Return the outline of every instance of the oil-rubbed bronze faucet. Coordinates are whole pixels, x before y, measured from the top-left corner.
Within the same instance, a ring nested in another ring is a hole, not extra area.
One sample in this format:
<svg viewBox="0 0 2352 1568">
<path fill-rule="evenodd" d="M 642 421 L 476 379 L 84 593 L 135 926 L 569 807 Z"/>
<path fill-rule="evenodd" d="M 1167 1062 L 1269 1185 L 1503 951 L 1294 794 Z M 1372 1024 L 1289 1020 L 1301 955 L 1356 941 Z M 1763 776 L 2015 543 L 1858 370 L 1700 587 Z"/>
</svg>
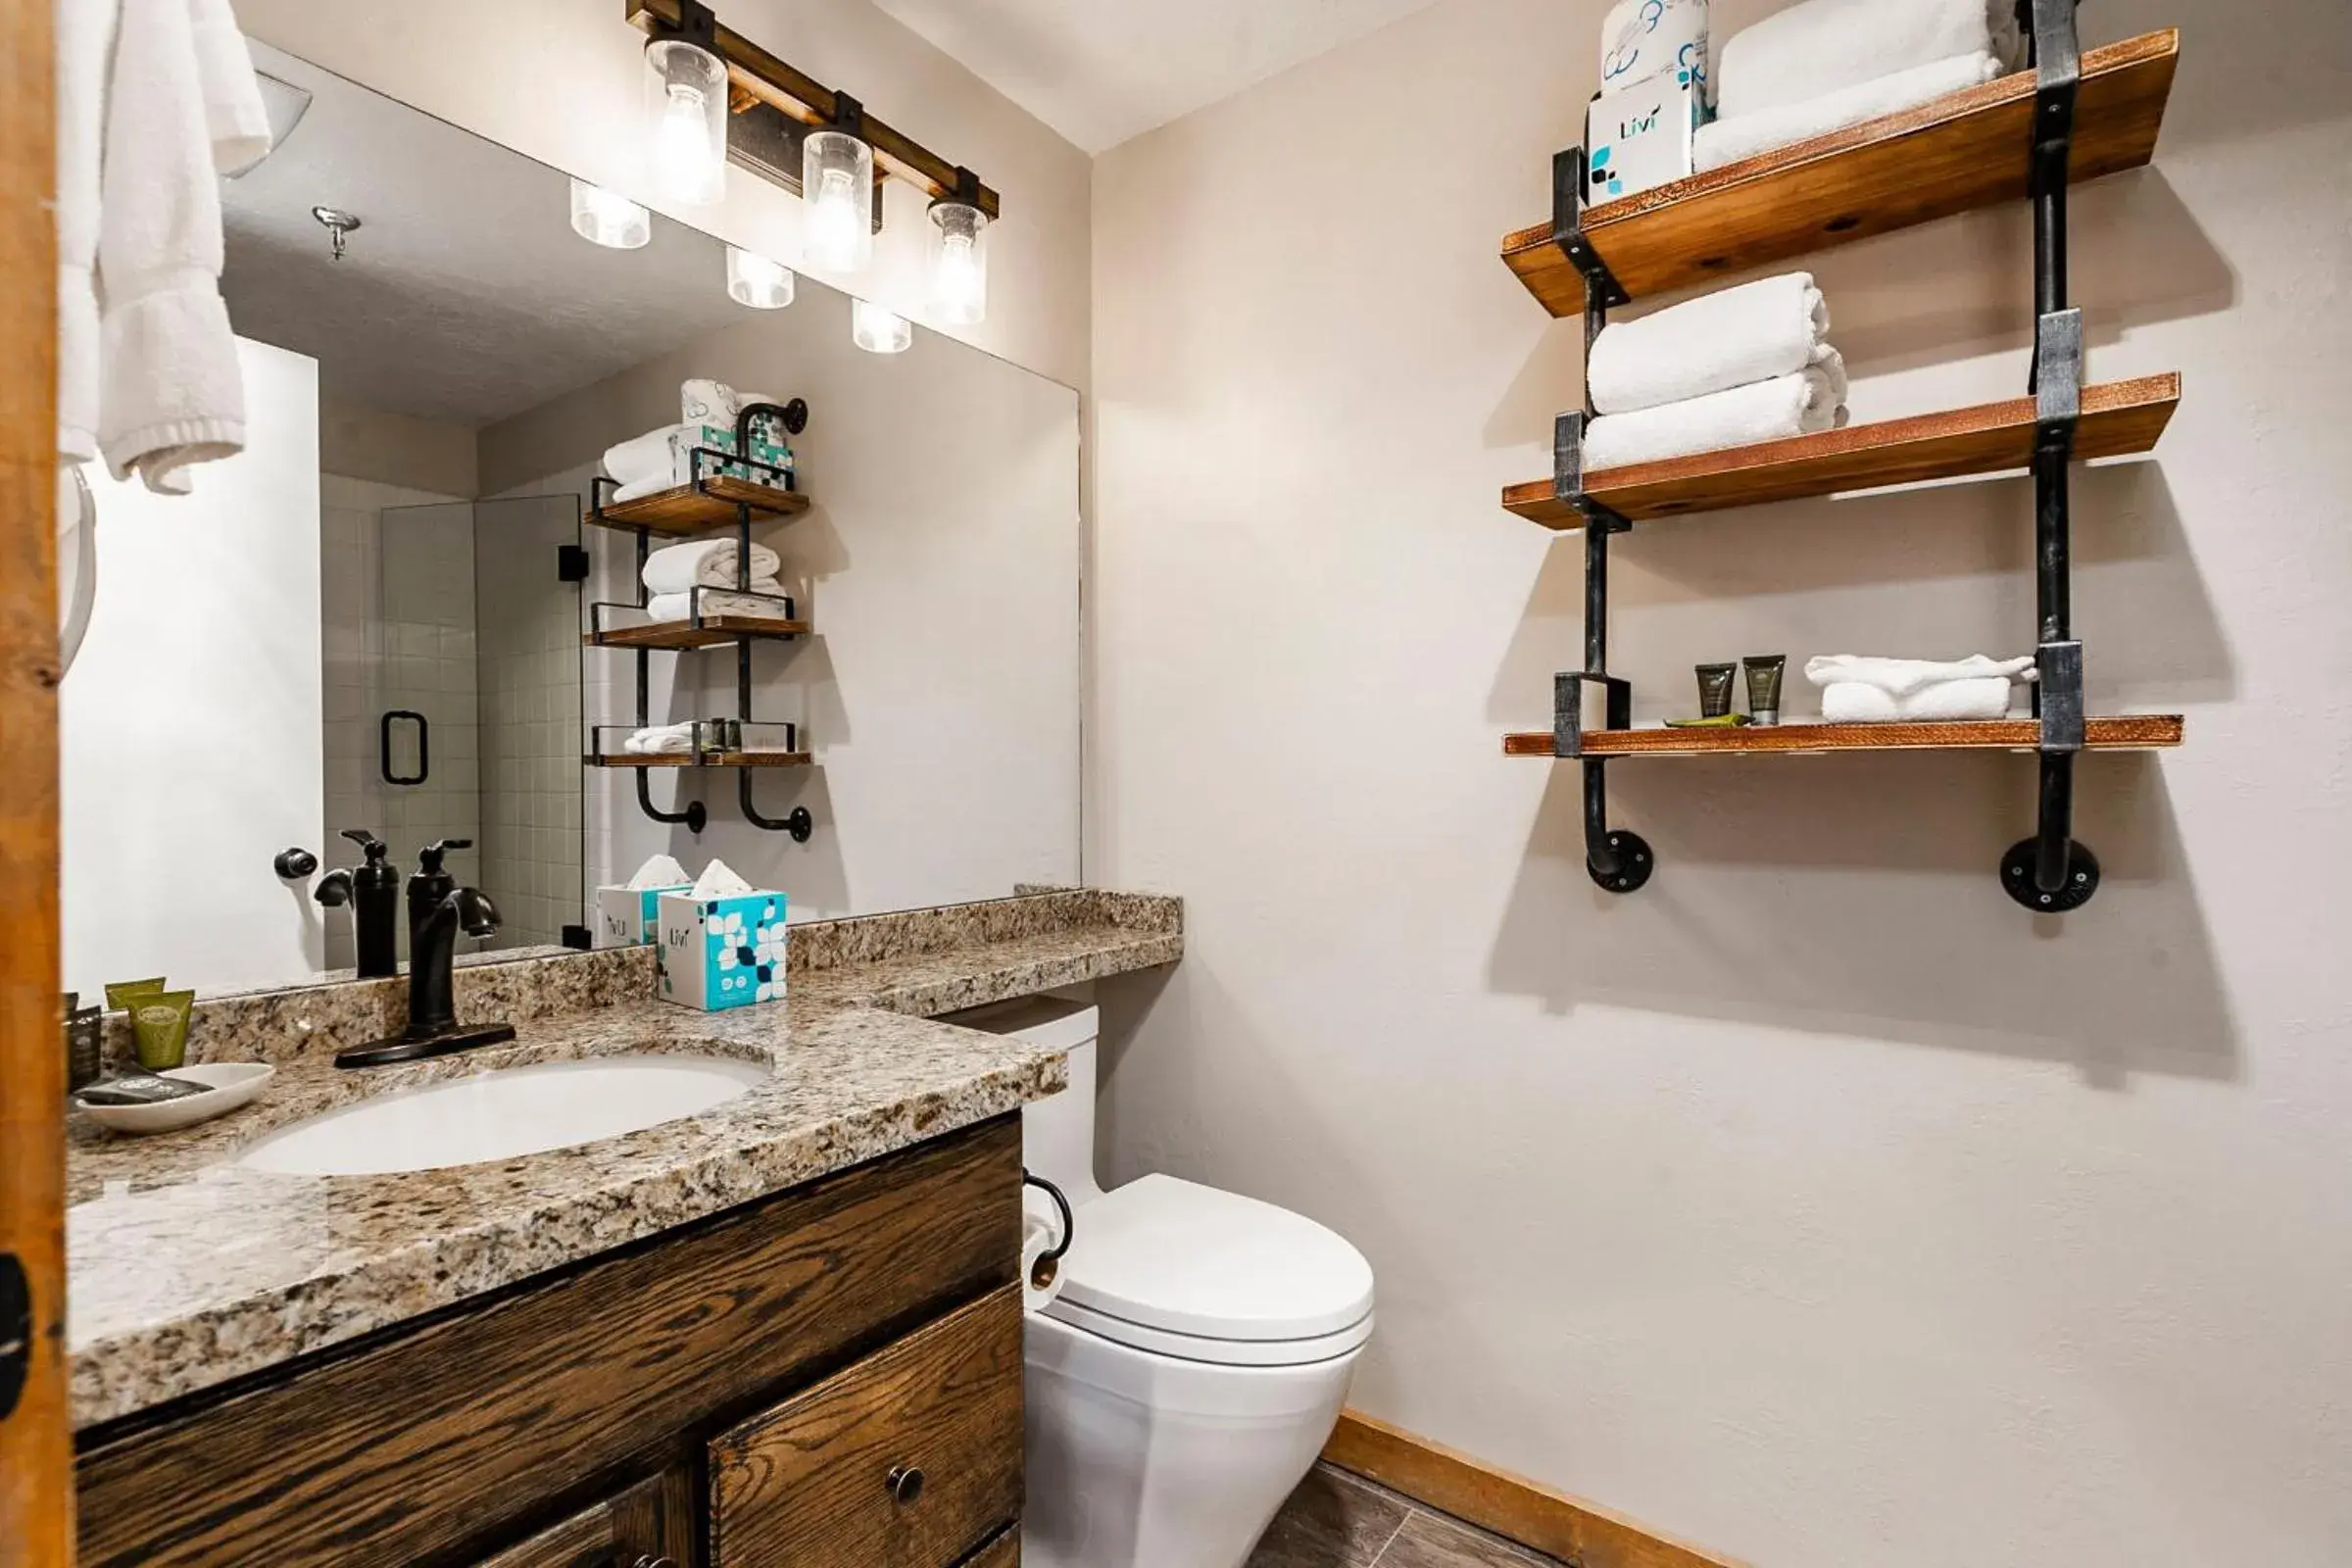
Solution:
<svg viewBox="0 0 2352 1568">
<path fill-rule="evenodd" d="M 513 1040 L 516 1032 L 510 1022 L 461 1027 L 456 1016 L 453 976 L 456 939 L 461 928 L 467 936 L 485 937 L 497 930 L 501 919 L 492 901 L 477 889 L 459 886 L 413 925 L 409 992 L 409 1022 L 402 1036 L 338 1053 L 337 1067 L 359 1067 L 416 1060 Z"/>
</svg>

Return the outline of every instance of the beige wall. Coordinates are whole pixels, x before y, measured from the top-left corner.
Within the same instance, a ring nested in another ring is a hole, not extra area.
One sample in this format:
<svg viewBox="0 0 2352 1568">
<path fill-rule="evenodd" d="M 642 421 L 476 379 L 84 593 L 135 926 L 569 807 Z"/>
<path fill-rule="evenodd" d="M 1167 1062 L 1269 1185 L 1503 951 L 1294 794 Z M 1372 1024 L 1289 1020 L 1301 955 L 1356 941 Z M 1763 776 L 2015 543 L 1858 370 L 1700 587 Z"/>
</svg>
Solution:
<svg viewBox="0 0 2352 1568">
<path fill-rule="evenodd" d="M 2188 394 L 2157 462 L 2082 473 L 2075 602 L 2100 709 L 2185 709 L 2190 742 L 2174 755 L 2085 761 L 2081 832 L 2106 861 L 2107 889 L 2077 917 L 2037 924 L 1999 894 L 1992 866 L 2031 822 L 2032 763 L 1998 756 L 1619 764 L 1612 806 L 1661 856 L 1647 892 L 1614 901 L 1583 873 L 1574 772 L 1497 756 L 1500 731 L 1547 726 L 1550 672 L 1580 661 L 1581 551 L 1496 510 L 1497 486 L 1547 472 L 1548 416 L 1578 395 L 1578 329 L 1548 321 L 1494 258 L 1497 235 L 1544 215 L 1547 166 L 1592 87 L 1599 0 L 1453 0 L 1104 156 L 1095 183 L 1102 846 L 1095 878 L 1188 896 L 1188 958 L 1160 987 L 1122 990 L 1103 1105 L 1110 1176 L 1165 1168 L 1297 1206 L 1356 1239 L 1378 1269 L 1381 1323 L 1354 1394 L 1370 1411 L 1772 1568 L 2342 1563 L 2352 1532 L 2351 1024 L 2338 882 L 2352 862 L 2347 410 L 2352 368 L 2344 297 L 2351 30 L 2340 3 L 2122 0 L 2082 9 L 2092 42 L 2180 22 L 2187 51 L 2157 167 L 2080 193 L 2075 262 L 2096 378 L 2182 369 Z M 1646 718 L 1690 710 L 1692 662 L 1761 652 L 2014 653 L 2032 642 L 2030 486 L 2011 480 L 1645 525 L 1616 547 L 1615 643 Z M 1941 224 L 1818 258 L 1864 419 L 2016 394 L 2025 386 L 2031 228 L 2022 208 Z M 1725 0 L 1727 30 L 1769 8 Z"/>
<path fill-rule="evenodd" d="M 625 24 L 622 0 L 506 0 L 490 9 L 466 0 L 409 0 L 393 5 L 337 0 L 239 0 L 238 17 L 252 35 L 553 166 L 650 200 L 637 157 L 642 36 Z M 1088 372 L 1088 158 L 908 29 L 858 0 L 734 0 L 720 9 L 723 22 L 826 83 L 860 97 L 870 112 L 954 162 L 975 169 L 1004 195 L 1004 220 L 992 231 L 991 314 L 967 340 L 1082 389 Z M 737 170 L 722 208 L 672 210 L 670 215 L 790 264 L 800 255 L 798 200 Z M 925 200 L 911 186 L 891 181 L 874 270 L 856 280 L 856 291 L 922 318 Z"/>
</svg>

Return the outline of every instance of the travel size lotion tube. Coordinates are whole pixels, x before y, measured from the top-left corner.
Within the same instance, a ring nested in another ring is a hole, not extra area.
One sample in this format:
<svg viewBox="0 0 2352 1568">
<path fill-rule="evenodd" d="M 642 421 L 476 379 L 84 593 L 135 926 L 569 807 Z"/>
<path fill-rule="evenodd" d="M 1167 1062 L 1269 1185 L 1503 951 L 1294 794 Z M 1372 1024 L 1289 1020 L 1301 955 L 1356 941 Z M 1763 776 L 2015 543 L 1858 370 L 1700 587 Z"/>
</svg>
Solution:
<svg viewBox="0 0 2352 1568">
<path fill-rule="evenodd" d="M 1742 661 L 1748 692 L 1750 713 L 1755 724 L 1761 726 L 1778 725 L 1782 686 L 1787 662 L 1785 655 L 1770 656 L 1749 656 Z"/>
</svg>

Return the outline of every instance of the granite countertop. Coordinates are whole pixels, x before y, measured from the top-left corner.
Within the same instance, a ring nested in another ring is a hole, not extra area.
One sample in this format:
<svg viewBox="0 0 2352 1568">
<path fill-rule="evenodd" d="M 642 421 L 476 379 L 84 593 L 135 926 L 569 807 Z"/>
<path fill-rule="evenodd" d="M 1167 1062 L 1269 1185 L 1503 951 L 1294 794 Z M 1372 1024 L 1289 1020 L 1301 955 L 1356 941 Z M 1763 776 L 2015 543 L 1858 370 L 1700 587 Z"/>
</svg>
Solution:
<svg viewBox="0 0 2352 1568">
<path fill-rule="evenodd" d="M 396 981 L 317 987 L 200 1003 L 190 1059 L 270 1059 L 279 1069 L 256 1103 L 195 1129 L 148 1138 L 112 1137 L 76 1115 L 69 1160 L 69 1336 L 76 1428 L 113 1420 L 1012 1110 L 1066 1083 L 1064 1054 L 935 1021 L 929 1015 L 1171 962 L 1182 955 L 1182 906 L 1176 900 L 1081 891 L 794 927 L 787 1001 L 710 1014 L 652 1000 L 652 950 L 572 955 L 462 971 L 458 991 L 464 1020 L 515 1019 L 515 1043 L 405 1066 L 347 1071 L 331 1066 L 333 1051 L 378 1036 L 402 993 Z M 647 1052 L 724 1056 L 773 1065 L 773 1079 L 707 1112 L 619 1138 L 510 1159 L 423 1172 L 349 1177 L 292 1176 L 242 1169 L 233 1162 L 247 1144 L 291 1122 L 368 1097 L 506 1066 Z"/>
</svg>

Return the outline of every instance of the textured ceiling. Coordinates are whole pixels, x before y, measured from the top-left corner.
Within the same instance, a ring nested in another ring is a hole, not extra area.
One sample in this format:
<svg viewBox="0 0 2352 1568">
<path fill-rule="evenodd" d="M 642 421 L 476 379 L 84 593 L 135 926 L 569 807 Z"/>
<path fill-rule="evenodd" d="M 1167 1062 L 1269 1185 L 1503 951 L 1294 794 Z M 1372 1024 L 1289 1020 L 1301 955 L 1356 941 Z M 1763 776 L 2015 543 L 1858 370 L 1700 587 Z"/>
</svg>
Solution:
<svg viewBox="0 0 2352 1568">
<path fill-rule="evenodd" d="M 258 66 L 314 93 L 314 103 L 283 146 L 251 172 L 222 186 L 227 243 L 223 292 L 239 333 L 318 358 L 323 392 L 341 401 L 474 427 L 528 409 L 738 319 L 746 313 L 724 294 L 723 248 L 716 240 L 656 216 L 652 243 L 629 253 L 591 245 L 568 229 L 568 178 L 551 169 L 286 55 L 256 44 Z M 328 233 L 310 216 L 314 204 L 347 209 L 364 220 L 341 263 L 330 261 Z"/>
<path fill-rule="evenodd" d="M 1097 154 L 1422 8 L 1431 0 L 875 0 L 878 5 L 1082 149 Z"/>
</svg>

